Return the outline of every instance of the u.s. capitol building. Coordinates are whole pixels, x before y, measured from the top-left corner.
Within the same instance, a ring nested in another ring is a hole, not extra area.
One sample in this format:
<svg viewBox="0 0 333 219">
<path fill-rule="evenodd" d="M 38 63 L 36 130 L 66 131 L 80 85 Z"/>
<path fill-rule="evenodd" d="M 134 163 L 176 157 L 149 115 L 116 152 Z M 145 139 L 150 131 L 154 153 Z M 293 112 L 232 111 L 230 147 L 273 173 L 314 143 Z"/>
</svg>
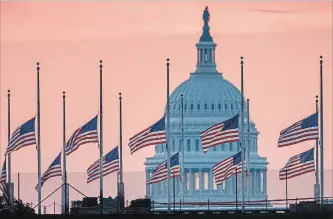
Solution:
<svg viewBox="0 0 333 219">
<path fill-rule="evenodd" d="M 172 93 L 170 97 L 171 137 L 171 155 L 179 151 L 181 144 L 181 94 L 184 98 L 183 104 L 184 120 L 184 144 L 185 155 L 184 160 L 185 178 L 181 181 L 177 177 L 175 181 L 175 199 L 178 203 L 182 198 L 181 185 L 185 183 L 184 202 L 205 202 L 209 199 L 210 202 L 236 201 L 236 189 L 235 176 L 230 177 L 223 185 L 216 186 L 212 172 L 212 166 L 224 159 L 240 151 L 240 143 L 236 142 L 224 144 L 211 148 L 205 154 L 203 152 L 200 140 L 200 132 L 217 123 L 226 120 L 239 113 L 241 108 L 241 93 L 232 83 L 225 79 L 223 74 L 217 71 L 215 60 L 215 52 L 216 46 L 210 33 L 209 20 L 209 13 L 206 7 L 203 18 L 204 22 L 203 32 L 198 43 L 196 44 L 197 52 L 197 58 L 196 71 L 190 74 L 189 79 L 180 84 Z M 264 200 L 267 196 L 267 159 L 258 155 L 258 132 L 253 121 L 250 121 L 250 154 L 251 168 L 246 181 L 251 183 L 249 194 L 251 200 Z M 146 196 L 150 198 L 155 202 L 163 203 L 167 203 L 168 199 L 167 186 L 167 180 L 146 186 Z M 166 144 L 155 145 L 155 156 L 146 159 L 146 178 L 149 179 L 156 166 L 166 159 Z M 245 109 L 244 122 L 245 126 L 244 131 L 244 141 L 246 144 L 247 138 L 247 116 L 246 103 L 244 103 Z M 238 200 L 241 201 L 241 177 L 239 174 L 238 181 Z M 173 201 L 173 190 L 171 187 L 171 201 Z M 238 71 L 232 74 L 239 74 Z"/>
</svg>

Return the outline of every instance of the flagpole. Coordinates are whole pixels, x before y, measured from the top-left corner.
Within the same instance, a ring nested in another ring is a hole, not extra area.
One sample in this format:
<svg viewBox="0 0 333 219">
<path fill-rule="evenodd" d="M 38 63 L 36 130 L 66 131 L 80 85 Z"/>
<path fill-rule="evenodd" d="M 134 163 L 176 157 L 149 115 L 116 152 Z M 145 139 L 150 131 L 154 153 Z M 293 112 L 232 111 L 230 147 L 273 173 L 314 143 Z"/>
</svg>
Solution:
<svg viewBox="0 0 333 219">
<path fill-rule="evenodd" d="M 321 194 L 321 202 L 320 209 L 322 213 L 324 201 L 324 150 L 323 127 L 323 104 L 323 72 L 322 68 L 323 60 L 323 56 L 320 56 L 320 144 L 321 170 L 321 188 L 320 186 Z"/>
<path fill-rule="evenodd" d="M 37 62 L 37 139 L 38 137 L 37 143 L 37 147 L 38 165 L 38 203 L 41 203 L 41 146 L 40 127 L 40 82 L 39 73 L 40 69 L 39 62 Z M 41 214 L 41 205 L 38 205 L 38 214 Z"/>
<path fill-rule="evenodd" d="M 62 213 L 66 215 L 67 215 L 68 211 L 67 200 L 67 181 L 66 162 L 66 123 L 66 94 L 64 90 L 63 93 L 63 154 L 62 152 L 63 158 L 63 186 L 64 184 L 63 191 L 63 196 L 62 198 L 63 202 L 63 206 Z"/>
<path fill-rule="evenodd" d="M 169 58 L 167 58 L 167 65 L 166 63 L 167 69 L 167 128 L 166 126 L 167 142 L 166 144 L 167 148 L 167 168 L 168 166 L 167 175 L 168 193 L 168 214 L 172 213 L 171 212 L 170 204 L 171 198 L 171 191 L 170 186 L 171 188 L 170 181 L 170 133 L 171 135 L 170 128 L 170 113 L 169 94 L 169 68 L 170 64 L 169 62 Z"/>
<path fill-rule="evenodd" d="M 240 141 L 241 146 L 242 154 L 241 152 L 242 170 L 241 176 L 242 180 L 242 211 L 244 214 L 245 210 L 245 198 L 244 173 L 244 169 L 245 153 L 244 140 L 243 142 L 244 136 L 244 88 L 243 71 L 243 67 L 244 61 L 243 63 L 243 58 L 242 56 L 240 57 L 241 61 L 241 143 Z"/>
<path fill-rule="evenodd" d="M 286 211 L 288 208 L 288 182 L 287 184 L 288 180 L 288 172 L 286 169 L 285 173 L 286 171 Z"/>
<path fill-rule="evenodd" d="M 251 100 L 247 99 L 247 152 L 246 150 L 247 154 L 247 183 L 248 181 L 247 191 L 248 201 L 250 201 L 250 196 L 251 180 L 250 157 L 250 101 Z"/>
<path fill-rule="evenodd" d="M 237 169 L 236 167 L 236 175 L 235 176 L 236 180 L 235 178 L 236 183 L 235 181 L 236 187 L 236 213 L 238 210 L 238 179 L 237 174 L 238 176 Z"/>
<path fill-rule="evenodd" d="M 9 202 L 9 207 L 11 208 L 13 204 L 13 200 L 11 190 L 11 154 L 10 152 L 7 156 L 8 168 L 8 182 L 7 186 Z M 11 138 L 11 128 L 10 117 L 11 119 L 10 112 L 11 111 L 10 104 L 10 90 L 8 90 L 8 146 Z"/>
<path fill-rule="evenodd" d="M 100 139 L 99 143 L 100 155 L 100 214 L 103 214 L 103 172 L 102 168 L 103 162 L 103 116 L 102 118 L 103 114 L 102 108 L 103 110 L 102 102 L 103 104 L 102 93 L 102 77 L 103 69 L 102 60 L 100 60 L 100 108 L 99 113 L 100 119 Z"/>
<path fill-rule="evenodd" d="M 181 160 L 182 180 L 182 200 L 183 204 L 185 202 L 184 198 L 185 188 L 185 179 L 184 158 L 185 148 L 184 150 L 185 145 L 184 138 L 184 120 L 183 97 L 183 93 L 181 96 L 181 129 L 181 154 L 182 160 Z"/>
<path fill-rule="evenodd" d="M 316 140 L 316 172 L 315 177 L 316 175 L 315 193 L 315 199 L 317 203 L 318 203 L 320 195 L 319 194 L 319 186 L 320 188 L 319 181 L 319 159 L 318 142 L 318 137 Z M 318 95 L 316 95 L 316 111 L 318 114 Z"/>
<path fill-rule="evenodd" d="M 119 192 L 118 196 L 120 203 L 120 209 L 121 211 L 124 207 L 124 191 L 123 174 L 123 163 L 122 146 L 122 97 L 120 92 L 119 94 L 119 106 L 120 114 L 119 119 L 120 117 L 119 124 L 120 132 L 119 140 L 120 144 L 119 145 L 120 163 L 120 168 L 119 166 L 120 174 L 119 179 L 118 194 Z"/>
</svg>

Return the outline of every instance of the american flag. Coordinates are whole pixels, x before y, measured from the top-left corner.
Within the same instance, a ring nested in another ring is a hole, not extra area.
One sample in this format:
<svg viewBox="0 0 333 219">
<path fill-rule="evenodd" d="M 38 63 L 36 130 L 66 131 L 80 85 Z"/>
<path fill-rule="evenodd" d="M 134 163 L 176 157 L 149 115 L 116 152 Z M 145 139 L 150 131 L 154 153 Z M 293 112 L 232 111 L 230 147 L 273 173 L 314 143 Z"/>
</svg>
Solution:
<svg viewBox="0 0 333 219">
<path fill-rule="evenodd" d="M 214 178 L 215 178 L 215 182 L 217 185 L 221 184 L 237 172 L 237 174 L 241 173 L 242 164 L 241 159 L 241 152 L 239 152 L 234 155 L 214 165 L 212 169 Z"/>
<path fill-rule="evenodd" d="M 8 190 L 6 180 L 7 176 L 6 167 L 6 160 L 5 158 L 1 173 L 0 180 L 0 190 L 2 191 L 4 199 L 5 199 L 7 203 L 8 201 Z"/>
<path fill-rule="evenodd" d="M 301 142 L 310 140 L 314 140 L 318 139 L 318 113 L 315 113 L 310 116 L 302 120 L 297 122 L 289 127 L 281 131 L 278 141 L 278 147 L 281 147 L 293 145 Z"/>
<path fill-rule="evenodd" d="M 102 165 L 103 176 L 110 174 L 119 170 L 119 161 L 118 146 L 111 151 L 107 154 L 103 156 L 103 167 Z M 99 178 L 100 176 L 100 161 L 99 159 L 91 165 L 87 170 L 88 178 L 87 183 L 89 183 Z"/>
<path fill-rule="evenodd" d="M 144 130 L 140 132 L 131 138 L 130 139 L 129 145 L 131 154 L 132 154 L 138 150 L 145 147 L 154 145 L 158 144 L 162 144 L 166 143 L 165 124 L 165 117 L 164 117 L 151 126 Z"/>
<path fill-rule="evenodd" d="M 157 167 L 150 178 L 147 182 L 147 184 L 152 184 L 160 182 L 167 179 L 167 171 L 168 173 L 167 164 L 167 160 L 158 165 Z M 176 153 L 176 154 L 170 157 L 170 177 L 173 178 L 180 176 L 179 156 L 179 153 Z"/>
<path fill-rule="evenodd" d="M 280 180 L 290 179 L 310 172 L 314 172 L 315 170 L 314 157 L 314 148 L 311 149 L 300 154 L 294 156 L 289 159 L 287 163 L 279 172 L 279 176 Z"/>
<path fill-rule="evenodd" d="M 6 155 L 14 151 L 16 151 L 23 147 L 24 147 L 36 144 L 35 131 L 35 117 L 34 117 L 17 128 L 13 133 L 8 146 L 7 150 L 5 154 Z"/>
<path fill-rule="evenodd" d="M 43 185 L 48 179 L 59 176 L 62 176 L 61 163 L 61 153 L 62 155 L 61 151 L 60 153 L 51 164 L 49 167 L 42 176 L 41 179 L 41 188 Z M 38 183 L 35 188 L 37 191 L 38 187 Z"/>
<path fill-rule="evenodd" d="M 65 150 L 67 156 L 79 148 L 80 145 L 88 143 L 98 143 L 97 121 L 97 120 L 98 115 L 84 125 L 76 130 L 72 135 L 68 141 L 66 145 L 66 149 Z"/>
<path fill-rule="evenodd" d="M 239 141 L 238 120 L 239 115 L 237 113 L 237 115 L 223 122 L 214 125 L 202 132 L 200 134 L 201 141 L 204 153 L 205 152 L 207 152 L 210 147 L 217 146 L 217 145 L 226 143 L 231 142 Z"/>
</svg>

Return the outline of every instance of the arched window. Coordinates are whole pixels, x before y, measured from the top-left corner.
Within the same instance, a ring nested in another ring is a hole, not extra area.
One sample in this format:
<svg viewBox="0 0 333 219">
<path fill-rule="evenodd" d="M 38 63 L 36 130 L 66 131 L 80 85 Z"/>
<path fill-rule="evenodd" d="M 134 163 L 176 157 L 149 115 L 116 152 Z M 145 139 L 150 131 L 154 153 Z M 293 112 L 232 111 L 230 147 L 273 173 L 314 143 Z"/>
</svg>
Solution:
<svg viewBox="0 0 333 219">
<path fill-rule="evenodd" d="M 225 110 L 227 110 L 227 104 L 225 104 Z"/>
<path fill-rule="evenodd" d="M 208 108 L 207 103 L 204 104 L 204 109 L 207 110 Z"/>
<path fill-rule="evenodd" d="M 221 110 L 222 106 L 221 108 L 221 103 L 218 103 L 218 110 Z"/>
<path fill-rule="evenodd" d="M 237 142 L 237 151 L 240 151 L 240 142 Z"/>
<path fill-rule="evenodd" d="M 190 145 L 190 139 L 187 139 L 187 151 L 191 151 L 191 147 L 190 149 L 191 146 Z"/>
<path fill-rule="evenodd" d="M 196 139 L 195 142 L 195 151 L 199 151 L 199 139 Z"/>
<path fill-rule="evenodd" d="M 175 139 L 172 139 L 172 151 L 175 151 Z"/>
<path fill-rule="evenodd" d="M 231 104 L 231 110 L 233 110 L 233 104 Z"/>
<path fill-rule="evenodd" d="M 222 144 L 221 149 L 223 151 L 225 151 L 225 144 Z"/>
<path fill-rule="evenodd" d="M 214 103 L 211 104 L 211 109 L 214 110 Z"/>
<path fill-rule="evenodd" d="M 187 102 L 185 102 L 184 107 L 184 111 L 188 110 L 187 109 Z"/>
<path fill-rule="evenodd" d="M 173 110 L 175 111 L 176 109 L 176 103 L 172 103 L 174 104 Z"/>
<path fill-rule="evenodd" d="M 191 103 L 191 105 L 190 109 L 193 110 L 193 103 Z"/>
<path fill-rule="evenodd" d="M 197 110 L 200 110 L 200 102 L 198 102 L 197 106 Z"/>
<path fill-rule="evenodd" d="M 232 142 L 229 142 L 229 150 L 232 151 L 233 151 L 233 147 Z"/>
</svg>

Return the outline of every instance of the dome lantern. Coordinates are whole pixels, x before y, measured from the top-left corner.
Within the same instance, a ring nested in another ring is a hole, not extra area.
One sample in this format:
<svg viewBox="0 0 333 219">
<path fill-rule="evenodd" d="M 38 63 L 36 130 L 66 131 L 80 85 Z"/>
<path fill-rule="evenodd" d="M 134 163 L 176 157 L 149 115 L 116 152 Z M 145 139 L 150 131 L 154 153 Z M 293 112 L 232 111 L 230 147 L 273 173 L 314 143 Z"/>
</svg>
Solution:
<svg viewBox="0 0 333 219">
<path fill-rule="evenodd" d="M 196 73 L 218 73 L 216 69 L 215 56 L 215 51 L 216 45 L 213 40 L 212 36 L 210 34 L 210 29 L 209 24 L 210 14 L 208 10 L 208 7 L 206 7 L 203 13 L 204 26 L 203 27 L 203 32 L 198 43 L 196 44 L 197 50 L 197 68 L 195 72 Z"/>
</svg>

